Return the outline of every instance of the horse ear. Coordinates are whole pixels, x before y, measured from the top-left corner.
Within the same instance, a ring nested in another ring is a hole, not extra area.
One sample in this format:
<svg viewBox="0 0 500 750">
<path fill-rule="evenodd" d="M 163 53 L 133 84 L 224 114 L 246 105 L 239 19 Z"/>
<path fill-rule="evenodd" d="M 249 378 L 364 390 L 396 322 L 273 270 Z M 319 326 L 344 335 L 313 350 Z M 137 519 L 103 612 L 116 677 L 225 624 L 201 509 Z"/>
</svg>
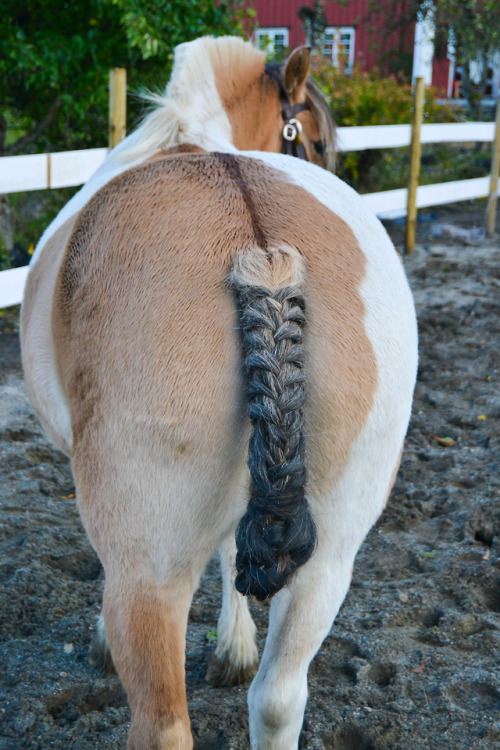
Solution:
<svg viewBox="0 0 500 750">
<path fill-rule="evenodd" d="M 305 83 L 308 75 L 310 62 L 310 48 L 306 46 L 301 46 L 293 51 L 290 55 L 287 61 L 285 71 L 285 86 L 291 103 L 294 104 L 304 99 L 304 93 Z"/>
</svg>

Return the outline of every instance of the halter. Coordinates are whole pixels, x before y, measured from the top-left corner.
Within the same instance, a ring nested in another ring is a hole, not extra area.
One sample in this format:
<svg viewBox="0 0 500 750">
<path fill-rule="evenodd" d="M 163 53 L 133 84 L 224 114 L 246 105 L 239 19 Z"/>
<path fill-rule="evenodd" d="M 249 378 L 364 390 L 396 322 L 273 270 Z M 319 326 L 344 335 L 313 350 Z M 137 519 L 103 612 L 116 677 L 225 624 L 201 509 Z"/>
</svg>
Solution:
<svg viewBox="0 0 500 750">
<path fill-rule="evenodd" d="M 300 112 L 309 109 L 309 105 L 307 102 L 291 105 L 288 94 L 283 84 L 279 66 L 273 65 L 265 65 L 265 72 L 278 86 L 284 124 L 282 132 L 282 141 L 283 139 L 282 153 L 309 161 L 301 139 L 302 127 L 301 123 L 294 117 Z"/>
</svg>

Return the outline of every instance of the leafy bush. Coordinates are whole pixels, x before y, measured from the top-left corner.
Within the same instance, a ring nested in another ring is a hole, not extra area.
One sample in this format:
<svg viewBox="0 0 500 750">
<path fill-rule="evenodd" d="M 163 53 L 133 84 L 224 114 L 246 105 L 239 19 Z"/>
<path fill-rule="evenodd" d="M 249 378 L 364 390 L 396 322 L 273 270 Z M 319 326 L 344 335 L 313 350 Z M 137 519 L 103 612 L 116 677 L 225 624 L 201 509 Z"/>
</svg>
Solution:
<svg viewBox="0 0 500 750">
<path fill-rule="evenodd" d="M 375 70 L 366 73 L 355 67 L 349 75 L 341 68 L 336 68 L 321 61 L 314 61 L 313 75 L 331 109 L 334 118 L 338 126 L 358 126 L 396 124 L 410 124 L 412 119 L 413 98 L 411 85 L 393 76 L 383 77 Z M 407 178 L 408 149 L 371 149 L 364 151 L 339 154 L 337 172 L 339 176 L 361 192 L 382 190 L 405 186 Z M 463 119 L 462 114 L 450 106 L 438 105 L 434 89 L 427 89 L 425 93 L 424 122 L 456 122 Z"/>
<path fill-rule="evenodd" d="M 7 268 L 13 265 L 25 264 L 45 229 L 68 201 L 79 189 L 79 187 L 64 188 L 16 193 L 9 195 L 13 221 L 14 247 L 10 253 L 6 252 L 3 259 L 3 267 Z"/>
<path fill-rule="evenodd" d="M 341 68 L 337 68 L 322 61 L 315 60 L 313 64 L 313 74 L 315 79 L 331 108 L 338 126 L 356 126 L 411 123 L 413 101 L 411 85 L 394 75 L 382 77 L 376 69 L 370 72 L 364 72 L 356 66 L 349 75 Z M 428 122 L 458 122 L 456 112 L 452 107 L 437 105 L 435 90 L 427 89 L 425 95 L 424 120 Z"/>
</svg>

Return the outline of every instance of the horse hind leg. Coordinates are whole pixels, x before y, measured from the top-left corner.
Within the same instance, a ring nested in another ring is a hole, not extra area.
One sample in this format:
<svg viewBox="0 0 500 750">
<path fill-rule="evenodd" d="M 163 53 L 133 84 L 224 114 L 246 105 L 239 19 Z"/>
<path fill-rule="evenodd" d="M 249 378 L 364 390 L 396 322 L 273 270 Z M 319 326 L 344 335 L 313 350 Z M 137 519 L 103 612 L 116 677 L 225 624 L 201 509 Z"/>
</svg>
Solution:
<svg viewBox="0 0 500 750">
<path fill-rule="evenodd" d="M 132 720 L 127 746 L 128 750 L 191 750 L 193 746 L 185 692 L 185 634 L 192 590 L 187 581 L 161 585 L 144 585 L 143 581 L 132 582 L 122 577 L 117 580 L 107 580 L 103 600 L 103 614 L 114 663 L 126 690 L 131 710 Z"/>
<path fill-rule="evenodd" d="M 258 672 L 250 688 L 248 697 L 251 746 L 252 750 L 296 750 L 302 725 L 307 696 L 307 673 L 309 665 L 329 631 L 349 588 L 355 556 L 364 538 L 383 509 L 399 460 L 393 445 L 392 456 L 378 466 L 374 460 L 370 466 L 362 456 L 352 461 L 336 489 L 319 497 L 310 496 L 311 506 L 317 519 L 318 543 L 314 556 L 290 579 L 289 585 L 276 594 L 271 603 L 269 630 Z"/>
<path fill-rule="evenodd" d="M 316 554 L 306 565 L 299 569 L 287 587 L 276 594 L 271 603 L 269 629 L 264 650 L 258 672 L 249 690 L 248 700 L 251 746 L 252 750 L 297 750 L 307 698 L 307 673 L 309 665 L 329 631 L 349 587 L 353 561 L 358 544 L 340 558 L 332 559 L 330 544 L 323 544 L 320 540 Z"/>
<path fill-rule="evenodd" d="M 247 600 L 235 589 L 234 582 L 236 571 L 235 565 L 236 551 L 234 535 L 230 535 L 219 548 L 223 592 L 222 605 L 217 628 L 217 646 L 210 660 L 207 673 L 207 680 L 214 686 L 232 685 L 241 684 L 254 676 L 258 663 L 258 656 L 255 641 L 256 628 L 249 611 Z"/>
<path fill-rule="evenodd" d="M 99 627 L 101 639 L 107 638 L 113 663 L 127 693 L 132 719 L 127 750 L 192 750 L 193 743 L 187 706 L 185 684 L 185 640 L 189 607 L 209 550 L 199 551 L 196 542 L 198 532 L 180 517 L 181 503 L 175 508 L 174 501 L 180 494 L 180 488 L 174 477 L 168 484 L 165 474 L 160 471 L 146 473 L 140 469 L 145 460 L 140 452 L 125 466 L 122 461 L 121 474 L 115 471 L 117 458 L 103 432 L 97 440 L 75 453 L 73 464 L 79 509 L 89 536 L 103 563 L 105 574 L 102 619 Z M 168 501 L 174 519 L 161 523 Z M 188 550 L 199 552 L 181 555 L 185 535 Z M 200 495 L 198 487 L 189 491 Z M 104 452 L 103 443 L 110 449 Z"/>
</svg>

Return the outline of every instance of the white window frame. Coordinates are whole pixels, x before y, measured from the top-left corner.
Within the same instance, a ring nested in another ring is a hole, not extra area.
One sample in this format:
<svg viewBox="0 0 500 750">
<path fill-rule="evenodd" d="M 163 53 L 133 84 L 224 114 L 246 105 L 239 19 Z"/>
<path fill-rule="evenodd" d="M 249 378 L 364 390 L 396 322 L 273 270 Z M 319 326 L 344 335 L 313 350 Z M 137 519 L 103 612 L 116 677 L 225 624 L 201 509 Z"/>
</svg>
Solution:
<svg viewBox="0 0 500 750">
<path fill-rule="evenodd" d="M 288 48 L 289 44 L 289 31 L 288 27 L 261 27 L 256 30 L 255 35 L 257 46 L 268 54 L 277 54 L 282 50 Z M 278 48 L 276 46 L 277 36 L 283 37 L 283 41 Z"/>
<path fill-rule="evenodd" d="M 347 71 L 351 70 L 354 64 L 355 38 L 355 27 L 349 26 L 326 27 L 324 34 L 323 56 L 331 60 L 334 67 L 339 67 L 339 57 L 338 53 L 341 41 L 341 35 L 349 35 L 349 46 L 346 61 L 346 67 Z M 327 48 L 327 44 L 331 46 L 331 54 Z M 326 38 L 330 36 L 330 41 Z"/>
</svg>

